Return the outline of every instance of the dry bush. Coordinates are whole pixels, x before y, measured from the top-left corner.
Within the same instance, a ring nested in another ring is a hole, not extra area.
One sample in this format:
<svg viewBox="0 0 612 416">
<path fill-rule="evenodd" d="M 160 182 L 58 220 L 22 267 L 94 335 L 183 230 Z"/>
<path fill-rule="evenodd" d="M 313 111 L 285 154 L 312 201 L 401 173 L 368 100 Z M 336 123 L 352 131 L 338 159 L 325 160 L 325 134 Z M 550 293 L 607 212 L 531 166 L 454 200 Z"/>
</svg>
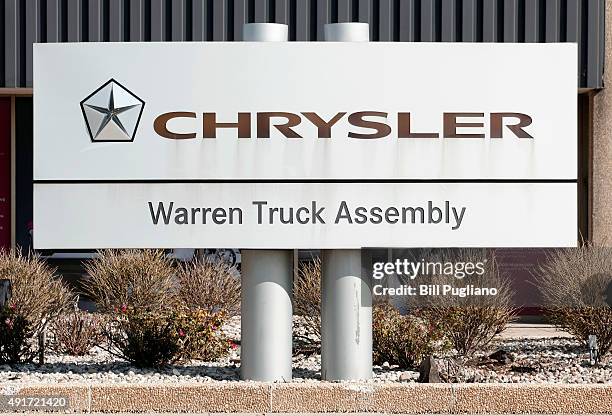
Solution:
<svg viewBox="0 0 612 416">
<path fill-rule="evenodd" d="M 571 334 L 582 342 L 587 343 L 589 335 L 597 335 L 600 355 L 604 355 L 612 350 L 612 249 L 597 247 L 587 244 L 577 248 L 562 249 L 549 253 L 545 261 L 537 267 L 534 273 L 534 277 L 545 302 L 545 307 L 552 323 Z"/>
<path fill-rule="evenodd" d="M 479 350 L 486 348 L 495 336 L 501 333 L 514 318 L 515 312 L 513 305 L 513 292 L 507 278 L 501 276 L 494 255 L 487 249 L 462 249 L 452 250 L 441 250 L 434 261 L 449 262 L 455 264 L 459 262 L 470 262 L 474 263 L 486 260 L 483 275 L 473 274 L 460 279 L 450 275 L 432 275 L 417 278 L 421 284 L 435 284 L 442 285 L 447 284 L 457 288 L 467 288 L 471 286 L 477 288 L 497 288 L 497 295 L 491 296 L 467 296 L 463 297 L 446 295 L 432 296 L 424 298 L 423 313 L 429 321 L 440 327 L 454 348 L 460 355 L 469 356 Z"/>
<path fill-rule="evenodd" d="M 295 334 L 296 338 L 307 344 L 315 344 L 320 345 L 321 335 L 321 263 L 320 259 L 315 259 L 314 261 L 302 264 L 299 270 L 298 276 L 294 283 L 294 313 L 302 318 L 302 326 L 306 334 Z"/>
<path fill-rule="evenodd" d="M 229 344 L 220 329 L 228 309 L 236 309 L 240 296 L 240 281 L 231 275 L 232 270 L 225 265 L 196 262 L 181 266 L 175 266 L 167 255 L 158 250 L 104 250 L 86 265 L 89 278 L 85 283 L 86 291 L 96 303 L 99 309 L 107 315 L 107 323 L 103 331 L 108 343 L 104 347 L 111 353 L 130 362 L 139 367 L 159 367 L 189 358 L 215 359 L 227 354 Z"/>
<path fill-rule="evenodd" d="M 158 312 L 126 307 L 120 309 L 119 314 L 114 315 L 106 328 L 105 334 L 108 340 L 108 352 L 131 363 L 137 367 L 144 368 L 159 368 L 177 362 L 180 358 L 181 342 L 178 331 L 174 324 L 173 313 L 168 311 Z"/>
<path fill-rule="evenodd" d="M 36 353 L 32 348 L 32 344 L 31 339 L 35 336 L 30 323 L 21 316 L 12 314 L 10 307 L 0 308 L 0 364 L 14 364 L 24 361 L 29 362 L 35 357 Z"/>
<path fill-rule="evenodd" d="M 13 312 L 23 317 L 35 325 L 39 325 L 44 321 L 49 321 L 71 307 L 74 296 L 60 277 L 55 275 L 56 270 L 50 267 L 39 257 L 35 255 L 24 256 L 18 249 L 9 251 L 0 251 L 0 279 L 9 279 L 12 284 L 12 295 L 10 303 L 13 307 Z"/>
<path fill-rule="evenodd" d="M 435 353 L 443 352 L 449 347 L 444 339 L 444 334 L 440 327 L 431 323 L 423 317 L 415 315 L 401 315 L 397 309 L 388 303 L 383 303 L 373 306 L 373 358 L 374 364 L 382 365 L 385 361 L 392 365 L 398 365 L 402 368 L 414 368 L 426 357 Z"/>
<path fill-rule="evenodd" d="M 236 277 L 235 268 L 224 262 L 209 262 L 197 260 L 180 266 L 178 273 L 179 295 L 182 304 L 190 308 L 205 311 L 212 315 L 221 312 L 226 316 L 233 316 L 238 313 L 241 296 L 241 286 L 240 279 Z"/>
<path fill-rule="evenodd" d="M 176 271 L 170 258 L 161 250 L 102 250 L 98 252 L 98 256 L 89 261 L 86 265 L 86 271 L 89 276 L 84 283 L 85 290 L 95 303 L 100 311 L 108 313 L 116 312 L 121 307 L 128 306 L 136 309 L 155 312 L 173 307 L 176 302 Z"/>
<path fill-rule="evenodd" d="M 63 312 L 69 309 L 74 297 L 65 284 L 55 274 L 55 270 L 49 267 L 42 259 L 34 255 L 25 256 L 18 249 L 9 251 L 0 251 L 0 279 L 9 279 L 12 284 L 12 296 L 8 305 L 0 311 L 0 315 L 3 319 L 2 335 L 0 339 L 0 361 L 8 362 L 31 361 L 38 353 L 32 340 L 45 329 L 46 325 L 52 321 Z"/>
<path fill-rule="evenodd" d="M 76 356 L 82 356 L 88 354 L 91 349 L 102 344 L 104 340 L 104 327 L 106 323 L 102 315 L 98 314 L 81 311 L 76 308 L 71 313 L 60 316 L 55 320 L 51 326 L 51 331 L 53 335 L 53 341 L 51 344 L 51 348 L 58 353 Z"/>
<path fill-rule="evenodd" d="M 175 319 L 174 324 L 177 329 L 181 342 L 180 359 L 193 359 L 207 361 L 213 361 L 227 356 L 229 349 L 237 347 L 234 343 L 230 341 L 224 333 L 221 328 L 227 318 L 224 312 L 212 312 L 200 309 L 187 309 L 182 312 L 174 315 Z"/>
<path fill-rule="evenodd" d="M 158 368 L 189 359 L 215 360 L 227 355 L 229 348 L 233 345 L 223 334 L 220 329 L 223 318 L 222 314 L 210 314 L 206 311 L 201 310 L 195 311 L 180 307 L 173 311 L 154 312 L 139 310 L 128 307 L 121 309 L 120 313 L 111 321 L 107 333 L 109 344 L 109 352 L 141 368 Z"/>
</svg>

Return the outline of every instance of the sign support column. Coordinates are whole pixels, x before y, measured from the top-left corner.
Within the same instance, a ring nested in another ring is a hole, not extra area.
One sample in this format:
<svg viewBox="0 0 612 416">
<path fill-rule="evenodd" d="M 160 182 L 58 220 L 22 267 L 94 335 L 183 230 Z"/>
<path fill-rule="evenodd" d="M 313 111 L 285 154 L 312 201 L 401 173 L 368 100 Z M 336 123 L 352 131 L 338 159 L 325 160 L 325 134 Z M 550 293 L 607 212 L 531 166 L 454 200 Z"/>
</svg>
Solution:
<svg viewBox="0 0 612 416">
<path fill-rule="evenodd" d="M 332 381 L 345 380 L 368 379 L 372 377 L 372 294 L 368 276 L 362 276 L 361 263 L 361 250 L 357 249 L 345 250 L 322 250 L 321 312 L 322 356 L 322 366 L 321 375 L 322 379 Z M 338 23 L 325 25 L 325 41 L 369 41 L 369 25 L 365 23 Z"/>
<path fill-rule="evenodd" d="M 267 381 L 290 381 L 292 377 L 292 318 L 293 254 L 292 250 L 241 250 L 242 264 L 241 335 L 241 376 L 242 380 Z M 288 25 L 269 23 L 252 23 L 244 25 L 243 40 L 248 41 L 288 41 Z"/>
</svg>

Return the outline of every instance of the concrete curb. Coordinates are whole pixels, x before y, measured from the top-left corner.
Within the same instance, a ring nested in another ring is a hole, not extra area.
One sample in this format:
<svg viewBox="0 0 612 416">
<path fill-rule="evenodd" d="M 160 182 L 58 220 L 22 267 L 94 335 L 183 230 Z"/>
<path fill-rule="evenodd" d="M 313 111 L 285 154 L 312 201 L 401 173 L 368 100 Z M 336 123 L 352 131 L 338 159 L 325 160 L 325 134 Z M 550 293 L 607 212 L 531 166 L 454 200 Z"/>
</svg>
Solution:
<svg viewBox="0 0 612 416">
<path fill-rule="evenodd" d="M 543 384 L 415 384 L 393 383 L 368 384 L 362 383 L 290 383 L 284 384 L 237 382 L 226 383 L 154 384 L 117 385 L 113 384 L 65 384 L 59 385 L 37 384 L 16 387 L 14 393 L 20 396 L 64 396 L 70 399 L 69 412 L 126 413 L 163 412 L 236 413 L 380 413 L 424 414 L 441 413 L 474 414 L 530 413 L 535 414 L 585 414 L 612 414 L 612 385 L 600 384 L 578 385 Z"/>
</svg>

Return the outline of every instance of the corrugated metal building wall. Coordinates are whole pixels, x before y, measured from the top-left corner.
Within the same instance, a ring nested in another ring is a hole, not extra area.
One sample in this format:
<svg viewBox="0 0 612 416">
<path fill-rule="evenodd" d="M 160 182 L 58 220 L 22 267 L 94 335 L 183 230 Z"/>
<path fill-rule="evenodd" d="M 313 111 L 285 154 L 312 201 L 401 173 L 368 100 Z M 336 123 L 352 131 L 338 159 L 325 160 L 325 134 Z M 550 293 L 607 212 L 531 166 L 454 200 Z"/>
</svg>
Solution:
<svg viewBox="0 0 612 416">
<path fill-rule="evenodd" d="M 324 23 L 354 21 L 369 22 L 373 41 L 458 42 L 577 42 L 579 46 L 579 88 L 603 88 L 604 0 L 0 0 L 0 87 L 32 87 L 32 43 L 37 42 L 152 41 L 224 41 L 241 40 L 243 22 L 276 22 L 290 24 L 290 40 L 303 41 L 322 40 Z"/>
</svg>

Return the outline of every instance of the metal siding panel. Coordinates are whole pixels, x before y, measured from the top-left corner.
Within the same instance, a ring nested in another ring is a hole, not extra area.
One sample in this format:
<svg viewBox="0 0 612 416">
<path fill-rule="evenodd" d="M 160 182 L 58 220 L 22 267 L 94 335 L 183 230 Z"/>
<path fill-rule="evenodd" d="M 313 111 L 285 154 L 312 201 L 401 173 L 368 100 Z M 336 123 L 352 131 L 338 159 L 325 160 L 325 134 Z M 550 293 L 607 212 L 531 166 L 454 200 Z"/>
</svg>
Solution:
<svg viewBox="0 0 612 416">
<path fill-rule="evenodd" d="M 213 0 L 213 41 L 226 41 L 227 39 L 226 21 L 227 7 L 224 0 Z"/>
<path fill-rule="evenodd" d="M 110 2 L 109 3 L 109 16 L 107 17 L 109 20 L 109 41 L 114 42 L 124 41 L 124 0 L 115 0 Z"/>
<path fill-rule="evenodd" d="M 436 26 L 435 22 L 436 18 L 435 13 L 435 0 L 422 0 L 421 5 L 421 29 L 420 40 L 423 42 L 429 42 L 436 41 Z"/>
<path fill-rule="evenodd" d="M 497 26 L 498 11 L 497 0 L 488 0 L 483 2 L 483 9 L 482 13 L 483 17 L 483 42 L 496 42 L 498 37 L 497 35 L 498 25 Z"/>
<path fill-rule="evenodd" d="M 351 22 L 352 20 L 352 1 L 350 0 L 339 0 L 338 3 L 338 22 Z"/>
<path fill-rule="evenodd" d="M 581 14 L 581 0 L 567 0 L 566 25 L 566 40 L 569 42 L 580 42 L 581 22 L 582 17 Z"/>
<path fill-rule="evenodd" d="M 5 8 L 5 20 L 7 29 L 5 33 L 5 82 L 7 87 L 19 87 L 19 63 L 20 59 L 19 54 L 19 39 L 18 35 L 19 31 L 18 6 L 18 0 L 5 0 L 4 6 Z"/>
<path fill-rule="evenodd" d="M 476 42 L 478 39 L 478 30 L 477 7 L 477 0 L 464 0 L 462 7 L 462 42 Z"/>
<path fill-rule="evenodd" d="M 192 21 L 192 31 L 191 36 L 193 41 L 202 41 L 205 39 L 204 22 L 204 5 L 202 0 L 194 0 L 192 3 L 191 17 Z"/>
<path fill-rule="evenodd" d="M 39 4 L 38 0 L 32 0 L 25 3 L 25 37 L 23 46 L 25 49 L 25 62 L 21 63 L 25 66 L 25 80 L 21 80 L 21 84 L 27 87 L 32 87 L 33 67 L 33 43 L 39 40 L 39 31 L 38 27 L 39 23 Z"/>
<path fill-rule="evenodd" d="M 66 13 L 67 17 L 67 21 L 63 24 L 67 26 L 67 42 L 78 42 L 82 41 L 81 24 L 81 0 L 67 0 L 66 6 L 67 8 Z"/>
<path fill-rule="evenodd" d="M 19 0 L 5 0 L 1 3 L 4 8 L 4 85 L 10 87 L 29 86 L 32 82 L 32 43 L 46 38 L 46 42 L 71 41 L 102 41 L 107 21 L 110 41 L 132 40 L 139 41 L 145 40 L 145 5 L 150 4 L 151 23 L 151 40 L 164 41 L 168 32 L 172 40 L 205 40 L 210 37 L 216 40 L 242 40 L 242 27 L 248 16 L 248 3 L 253 1 L 254 21 L 288 23 L 293 19 L 291 30 L 297 40 L 323 39 L 323 26 L 337 15 L 339 22 L 351 21 L 355 15 L 359 21 L 370 23 L 371 38 L 383 41 L 397 40 L 404 41 L 478 41 L 482 35 L 482 41 L 527 42 L 558 42 L 562 39 L 578 43 L 579 87 L 602 88 L 605 31 L 604 24 L 605 0 L 442 0 L 169 0 L 108 0 L 109 15 L 104 17 L 103 0 Z M 46 16 L 40 15 L 42 1 L 46 3 Z M 168 19 L 166 5 L 171 7 L 172 23 Z M 41 34 L 43 18 L 47 31 Z M 503 14 L 503 30 L 499 25 Z M 85 1 L 87 15 L 83 15 Z M 64 12 L 61 8 L 64 3 L 67 8 Z M 19 26 L 26 21 L 25 29 Z M 188 3 L 193 7 L 186 11 Z"/>
<path fill-rule="evenodd" d="M 289 24 L 289 3 L 288 5 L 289 0 L 276 0 L 275 5 L 275 23 Z"/>
<path fill-rule="evenodd" d="M 393 5 L 392 0 L 379 0 L 379 11 L 378 18 L 379 16 L 378 29 L 378 41 L 393 41 Z"/>
<path fill-rule="evenodd" d="M 605 0 L 600 0 L 599 5 L 599 11 L 598 15 L 599 19 L 599 34 L 598 59 L 596 63 L 597 67 L 595 71 L 597 73 L 597 77 L 594 81 L 594 87 L 599 88 L 603 88 L 604 86 L 603 80 L 604 76 L 604 72 L 605 56 L 606 52 L 605 47 L 605 40 L 606 36 L 605 25 Z"/>
<path fill-rule="evenodd" d="M 194 0 L 192 4 L 192 39 L 195 41 L 202 41 L 206 40 L 206 34 L 205 5 L 204 0 Z"/>
<path fill-rule="evenodd" d="M 233 27 L 234 41 L 243 41 L 243 27 L 246 22 L 248 18 L 247 11 L 247 0 L 234 0 L 234 14 L 233 19 L 234 23 Z"/>
<path fill-rule="evenodd" d="M 301 41 L 306 41 L 310 40 L 310 18 L 311 20 L 310 11 L 310 5 L 311 1 L 317 1 L 315 0 L 300 0 L 296 2 L 296 39 L 294 40 Z"/>
<path fill-rule="evenodd" d="M 399 41 L 415 42 L 415 23 L 416 19 L 415 0 L 404 0 L 399 3 L 399 11 L 400 15 L 399 20 Z"/>
<path fill-rule="evenodd" d="M 165 4 L 163 0 L 151 0 L 151 41 L 163 41 L 165 36 L 166 14 L 165 8 Z"/>
<path fill-rule="evenodd" d="M 267 0 L 254 0 L 254 22 L 259 23 L 265 23 L 269 21 L 269 18 Z"/>
<path fill-rule="evenodd" d="M 171 41 L 186 41 L 185 18 L 185 0 L 172 0 L 171 5 Z"/>
<path fill-rule="evenodd" d="M 103 21 L 102 4 L 102 0 L 89 0 L 88 9 L 88 38 L 90 42 L 98 42 L 103 40 Z M 59 0 L 51 0 L 57 3 Z M 48 21 L 48 28 L 49 26 L 49 19 Z M 49 5 L 48 7 L 48 13 L 49 11 Z"/>
<path fill-rule="evenodd" d="M 587 66 L 587 86 L 595 88 L 603 87 L 603 83 L 602 79 L 603 73 L 603 57 L 605 36 L 604 32 L 603 21 L 605 10 L 603 0 L 590 0 L 588 3 L 587 16 L 588 20 L 587 27 L 587 57 L 588 61 Z"/>
<path fill-rule="evenodd" d="M 145 9 L 144 0 L 130 0 L 130 5 L 129 19 L 130 23 L 129 28 L 130 41 L 145 41 Z"/>
<path fill-rule="evenodd" d="M 545 10 L 546 16 L 545 42 L 560 42 L 560 0 L 546 0 L 546 12 Z"/>
<path fill-rule="evenodd" d="M 539 41 L 540 23 L 540 12 L 538 4 L 538 0 L 525 0 L 525 43 L 535 43 Z"/>
<path fill-rule="evenodd" d="M 42 17 L 46 19 L 46 37 L 47 43 L 54 43 L 60 41 L 60 0 L 47 0 L 47 11 L 46 16 Z"/>
<path fill-rule="evenodd" d="M 371 21 L 372 17 L 372 7 L 371 0 L 359 0 L 358 5 L 359 8 L 358 13 L 358 18 L 359 22 L 366 23 L 370 23 L 370 39 L 374 39 L 374 27 Z"/>
<path fill-rule="evenodd" d="M 324 40 L 324 27 L 326 23 L 331 23 L 332 7 L 331 0 L 317 0 L 316 32 L 316 40 L 320 41 Z"/>
<path fill-rule="evenodd" d="M 504 35 L 503 42 L 519 42 L 519 13 L 518 6 L 519 8 L 518 0 L 504 0 L 504 7 L 503 16 L 504 20 L 503 31 Z"/>
<path fill-rule="evenodd" d="M 583 51 L 582 38 L 582 9 L 581 0 L 567 0 L 566 29 L 566 42 L 575 42 L 578 46 L 578 75 L 579 85 L 584 85 L 586 80 L 586 70 L 583 68 L 584 64 L 582 49 Z"/>
<path fill-rule="evenodd" d="M 208 41 L 212 41 L 214 37 L 213 31 L 214 29 L 214 9 L 213 11 L 214 5 L 213 0 L 204 0 L 204 17 L 203 15 L 204 23 L 204 39 Z"/>
<path fill-rule="evenodd" d="M 457 0 L 448 0 L 443 2 L 442 1 L 441 20 L 442 23 L 441 28 L 441 40 L 444 42 L 453 42 L 457 41 L 457 22 L 456 18 L 457 14 Z"/>
</svg>

